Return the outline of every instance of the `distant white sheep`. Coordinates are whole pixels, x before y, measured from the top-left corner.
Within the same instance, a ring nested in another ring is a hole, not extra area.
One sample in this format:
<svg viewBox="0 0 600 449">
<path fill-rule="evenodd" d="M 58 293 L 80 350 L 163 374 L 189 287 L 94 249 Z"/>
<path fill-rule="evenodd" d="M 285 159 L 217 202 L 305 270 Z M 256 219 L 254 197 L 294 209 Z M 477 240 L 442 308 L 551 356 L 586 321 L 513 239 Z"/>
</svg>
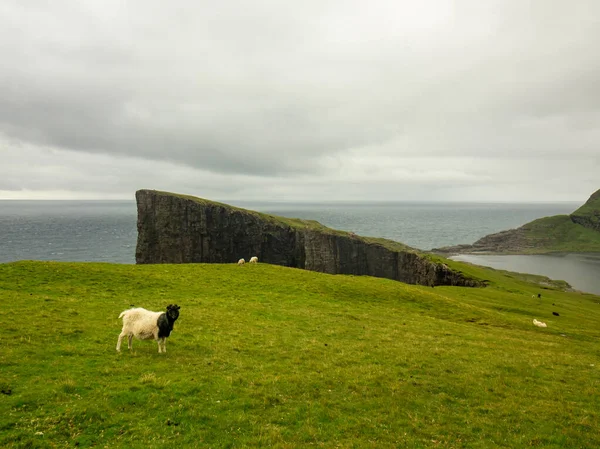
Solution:
<svg viewBox="0 0 600 449">
<path fill-rule="evenodd" d="M 238 265 L 243 265 L 245 264 L 245 260 L 246 259 L 242 258 L 238 260 Z"/>
<path fill-rule="evenodd" d="M 258 263 L 258 257 L 254 256 L 249 260 L 249 263 Z"/>
<path fill-rule="evenodd" d="M 177 305 L 169 305 L 166 312 L 155 312 L 147 310 L 143 308 L 134 308 L 123 311 L 118 318 L 123 318 L 123 327 L 118 339 L 116 350 L 120 352 L 121 341 L 126 335 L 128 338 L 128 348 L 132 350 L 132 340 L 134 336 L 140 340 L 155 339 L 158 343 L 158 353 L 166 352 L 166 339 L 170 334 L 173 329 L 174 323 L 179 318 L 179 311 L 180 307 Z"/>
<path fill-rule="evenodd" d="M 533 319 L 533 324 L 538 327 L 546 328 L 547 326 L 547 324 L 543 322 L 536 320 L 538 319 Z"/>
</svg>

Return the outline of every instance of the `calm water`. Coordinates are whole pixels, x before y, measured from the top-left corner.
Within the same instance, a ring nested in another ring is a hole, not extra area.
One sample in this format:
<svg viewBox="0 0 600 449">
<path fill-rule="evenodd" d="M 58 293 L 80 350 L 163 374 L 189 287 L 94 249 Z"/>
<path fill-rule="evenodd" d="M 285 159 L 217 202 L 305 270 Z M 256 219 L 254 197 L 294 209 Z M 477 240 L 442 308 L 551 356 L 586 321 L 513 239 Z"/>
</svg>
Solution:
<svg viewBox="0 0 600 449">
<path fill-rule="evenodd" d="M 600 254 L 594 254 L 533 255 L 459 255 L 452 257 L 452 259 L 500 269 L 548 276 L 553 279 L 567 280 L 574 288 L 584 291 L 600 295 Z"/>
<path fill-rule="evenodd" d="M 487 234 L 517 227 L 534 219 L 545 216 L 570 213 L 580 205 L 575 203 L 539 204 L 385 203 L 368 204 L 336 203 L 291 204 L 260 202 L 229 202 L 234 205 L 276 215 L 316 220 L 329 227 L 354 232 L 360 235 L 389 238 L 425 250 L 437 247 L 473 242 Z M 0 262 L 29 259 L 36 260 L 88 261 L 135 263 L 136 227 L 137 212 L 135 201 L 0 201 Z M 546 276 L 567 280 L 577 288 L 598 292 L 600 287 L 598 259 L 579 259 L 575 257 L 558 257 L 556 262 L 542 263 L 539 256 L 511 256 L 516 259 L 502 259 L 507 265 L 497 267 L 517 271 L 538 273 L 540 266 Z M 582 287 L 579 273 L 592 273 L 591 287 Z M 490 260 L 480 262 L 492 266 Z"/>
</svg>

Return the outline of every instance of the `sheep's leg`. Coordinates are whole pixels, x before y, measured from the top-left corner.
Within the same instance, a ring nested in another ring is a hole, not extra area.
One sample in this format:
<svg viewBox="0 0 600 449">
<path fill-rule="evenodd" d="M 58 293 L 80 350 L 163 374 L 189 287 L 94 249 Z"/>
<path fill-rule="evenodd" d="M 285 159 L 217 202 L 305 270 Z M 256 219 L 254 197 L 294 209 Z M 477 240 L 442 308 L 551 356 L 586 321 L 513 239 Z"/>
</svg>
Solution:
<svg viewBox="0 0 600 449">
<path fill-rule="evenodd" d="M 128 349 L 132 350 L 132 345 L 133 335 L 131 334 L 129 335 L 128 336 Z"/>
<path fill-rule="evenodd" d="M 159 353 L 166 353 L 166 338 L 164 337 L 160 337 L 162 338 L 158 338 L 158 349 Z"/>
<path fill-rule="evenodd" d="M 122 339 L 126 334 L 122 332 L 121 333 L 118 338 L 117 347 L 116 345 L 116 350 L 120 352 L 121 342 Z"/>
</svg>

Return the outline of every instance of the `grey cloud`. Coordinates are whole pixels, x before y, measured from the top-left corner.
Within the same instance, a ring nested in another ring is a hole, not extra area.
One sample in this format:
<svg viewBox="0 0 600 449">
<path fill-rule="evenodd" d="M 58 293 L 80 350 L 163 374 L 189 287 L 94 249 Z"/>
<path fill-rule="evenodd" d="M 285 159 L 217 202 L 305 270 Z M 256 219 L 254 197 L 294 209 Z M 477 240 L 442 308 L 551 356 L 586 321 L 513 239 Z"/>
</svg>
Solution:
<svg viewBox="0 0 600 449">
<path fill-rule="evenodd" d="M 595 55 L 600 32 L 595 19 L 600 13 L 600 4 L 590 0 L 573 3 L 545 1 L 374 2 L 311 1 L 294 3 L 270 1 L 179 2 L 174 6 L 161 1 L 118 1 L 26 2 L 7 0 L 0 7 L 0 54 L 5 62 L 0 68 L 0 132 L 14 139 L 89 154 L 110 155 L 169 162 L 215 173 L 276 177 L 323 175 L 329 171 L 328 158 L 347 158 L 356 153 L 403 158 L 507 158 L 594 159 L 599 135 L 596 124 L 600 115 L 598 79 L 600 61 Z"/>
</svg>

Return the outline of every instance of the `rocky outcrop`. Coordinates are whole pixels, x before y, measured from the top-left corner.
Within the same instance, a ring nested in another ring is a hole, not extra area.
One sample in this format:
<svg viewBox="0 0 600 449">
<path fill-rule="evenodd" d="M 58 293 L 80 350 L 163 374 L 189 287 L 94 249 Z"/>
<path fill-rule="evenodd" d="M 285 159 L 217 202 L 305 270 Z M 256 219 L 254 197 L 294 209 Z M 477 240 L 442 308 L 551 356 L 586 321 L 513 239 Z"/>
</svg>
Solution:
<svg viewBox="0 0 600 449">
<path fill-rule="evenodd" d="M 525 252 L 532 248 L 526 237 L 526 233 L 523 228 L 519 228 L 488 235 L 478 240 L 472 244 L 464 244 L 439 248 L 435 248 L 431 250 L 433 252 L 451 254 L 468 253 L 472 254 L 483 253 L 485 254 L 515 252 L 513 253 Z"/>
<path fill-rule="evenodd" d="M 593 194 L 591 196 L 585 204 L 570 215 L 572 221 L 582 226 L 595 231 L 600 232 L 600 189 Z"/>
<path fill-rule="evenodd" d="M 150 190 L 141 190 L 136 193 L 138 212 L 138 237 L 135 260 L 138 264 L 161 263 L 233 263 L 242 257 L 258 256 L 261 262 L 334 274 L 366 275 L 387 278 L 413 284 L 432 285 L 483 286 L 482 282 L 468 277 L 402 244 L 388 240 L 364 238 L 353 234 L 327 228 L 315 221 L 277 217 L 188 196 Z"/>
<path fill-rule="evenodd" d="M 590 196 L 586 203 L 570 215 L 555 216 L 541 218 L 528 223 L 518 228 L 488 235 L 471 244 L 465 244 L 431 249 L 433 253 L 452 254 L 466 253 L 475 254 L 479 253 L 494 254 L 540 254 L 554 252 L 600 252 L 600 189 Z"/>
</svg>

